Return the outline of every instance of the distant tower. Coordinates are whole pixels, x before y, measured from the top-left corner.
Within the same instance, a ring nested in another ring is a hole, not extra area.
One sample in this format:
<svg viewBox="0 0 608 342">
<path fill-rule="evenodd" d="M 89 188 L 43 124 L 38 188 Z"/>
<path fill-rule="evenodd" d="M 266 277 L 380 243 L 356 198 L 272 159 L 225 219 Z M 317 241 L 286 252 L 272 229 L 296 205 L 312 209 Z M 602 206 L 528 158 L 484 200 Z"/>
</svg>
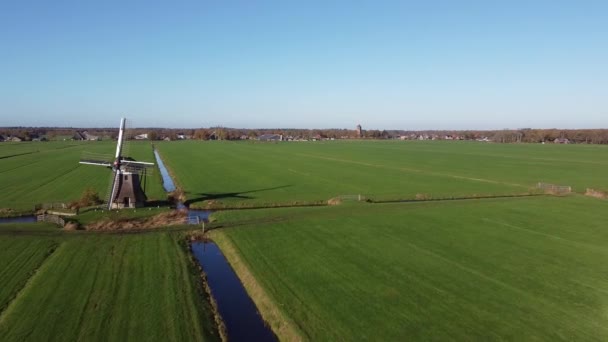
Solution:
<svg viewBox="0 0 608 342">
<path fill-rule="evenodd" d="M 356 127 L 356 134 L 358 138 L 362 137 L 362 128 L 360 124 L 359 123 Z"/>
</svg>

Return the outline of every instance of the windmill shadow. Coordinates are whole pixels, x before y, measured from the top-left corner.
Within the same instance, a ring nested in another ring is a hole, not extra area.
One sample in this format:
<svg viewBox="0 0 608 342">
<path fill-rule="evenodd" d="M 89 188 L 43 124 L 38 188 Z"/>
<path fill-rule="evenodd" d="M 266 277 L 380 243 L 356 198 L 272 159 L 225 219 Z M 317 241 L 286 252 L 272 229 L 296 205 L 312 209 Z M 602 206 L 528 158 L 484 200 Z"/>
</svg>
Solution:
<svg viewBox="0 0 608 342">
<path fill-rule="evenodd" d="M 187 206 L 195 202 L 208 201 L 208 200 L 233 199 L 252 199 L 256 198 L 245 194 L 275 190 L 290 187 L 294 185 L 284 185 L 282 186 L 250 190 L 241 192 L 213 193 L 195 193 L 196 197 L 187 200 L 183 203 Z"/>
</svg>

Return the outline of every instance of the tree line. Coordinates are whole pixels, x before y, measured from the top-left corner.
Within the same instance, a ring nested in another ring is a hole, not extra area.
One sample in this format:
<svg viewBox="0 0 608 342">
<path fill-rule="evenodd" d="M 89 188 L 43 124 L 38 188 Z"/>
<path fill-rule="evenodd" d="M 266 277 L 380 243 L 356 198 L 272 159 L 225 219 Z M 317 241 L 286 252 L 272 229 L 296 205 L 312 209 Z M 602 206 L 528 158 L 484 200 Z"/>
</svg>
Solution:
<svg viewBox="0 0 608 342">
<path fill-rule="evenodd" d="M 255 139 L 265 134 L 276 134 L 283 135 L 284 139 L 388 139 L 429 139 L 442 140 L 446 139 L 455 140 L 486 140 L 501 143 L 531 143 L 552 142 L 556 141 L 583 144 L 608 144 L 608 129 L 538 129 L 468 130 L 364 130 L 360 137 L 356 130 L 340 129 L 292 129 L 288 128 L 270 129 L 244 129 L 220 127 L 185 129 L 146 128 L 134 128 L 129 130 L 131 138 L 140 134 L 147 134 L 149 140 L 157 140 L 166 139 L 173 140 L 184 139 L 207 140 L 232 140 Z M 59 137 L 68 138 L 74 135 L 76 131 L 87 131 L 91 134 L 96 135 L 109 139 L 115 139 L 117 135 L 117 128 L 77 128 L 17 127 L 0 128 L 0 136 L 4 137 L 15 136 L 27 141 L 44 136 L 49 140 Z"/>
</svg>

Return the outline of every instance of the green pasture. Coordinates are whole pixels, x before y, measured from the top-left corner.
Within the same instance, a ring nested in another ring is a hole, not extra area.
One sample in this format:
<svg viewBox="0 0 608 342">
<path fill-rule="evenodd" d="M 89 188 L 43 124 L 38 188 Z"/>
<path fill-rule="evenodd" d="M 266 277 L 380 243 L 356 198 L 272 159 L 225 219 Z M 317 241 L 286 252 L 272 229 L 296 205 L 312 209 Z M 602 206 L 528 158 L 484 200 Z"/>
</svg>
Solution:
<svg viewBox="0 0 608 342">
<path fill-rule="evenodd" d="M 338 141 L 277 143 L 180 141 L 157 143 L 161 157 L 193 206 L 244 207 L 319 204 L 344 195 L 341 205 L 220 211 L 213 215 L 211 236 L 222 249 L 235 251 L 227 258 L 241 262 L 271 301 L 269 307 L 282 314 L 304 340 L 372 340 L 387 341 L 422 340 L 551 340 L 602 341 L 608 339 L 608 201 L 579 195 L 588 187 L 608 191 L 608 147 L 591 145 L 491 144 L 466 142 Z M 0 224 L 0 341 L 47 340 L 218 340 L 210 309 L 201 294 L 200 277 L 185 247 L 185 227 L 143 232 L 66 232 L 45 224 Z M 65 142 L 0 143 L 0 207 L 26 211 L 36 203 L 71 201 L 92 185 L 103 197 L 110 180 L 110 169 L 77 164 L 84 153 L 113 155 L 114 142 Z M 379 204 L 353 200 L 353 195 L 380 201 L 385 200 L 513 195 L 529 192 L 538 181 L 572 186 L 576 194 L 561 197 L 547 196 Z M 146 217 L 168 209 L 150 208 L 110 213 L 98 211 L 83 212 L 76 219 L 83 223 L 109 218 L 118 222 L 125 217 Z M 154 161 L 150 142 L 131 142 L 127 154 L 141 161 Z M 146 184 L 149 199 L 165 199 L 158 170 Z"/>
<path fill-rule="evenodd" d="M 342 195 L 359 195 L 376 200 L 409 199 L 419 197 L 448 197 L 515 194 L 527 192 L 539 182 L 573 186 L 575 191 L 584 192 L 587 187 L 608 189 L 608 181 L 603 172 L 608 166 L 608 150 L 605 146 L 585 145 L 572 146 L 531 144 L 507 145 L 471 142 L 337 141 L 263 143 L 257 142 L 213 142 L 185 141 L 158 144 L 160 153 L 181 187 L 185 190 L 188 200 L 196 206 L 235 207 L 273 206 L 279 204 L 318 203 Z"/>
<path fill-rule="evenodd" d="M 37 225 L 0 225 L 0 341 L 37 341 L 44 340 L 67 341 L 106 341 L 129 340 L 158 341 L 198 341 L 219 339 L 211 314 L 211 309 L 203 298 L 198 271 L 187 255 L 184 236 L 177 233 L 158 232 L 146 234 L 126 235 L 71 232 L 62 233 L 53 228 Z"/>
<path fill-rule="evenodd" d="M 346 204 L 334 207 L 227 211 L 215 215 L 217 220 L 236 227 L 213 231 L 214 238 L 222 247 L 228 240 L 281 311 L 294 322 L 302 335 L 309 340 L 366 340 L 389 341 L 420 340 L 539 340 L 600 341 L 608 339 L 608 243 L 606 202 L 576 196 L 563 198 L 551 197 L 388 204 Z"/>
<path fill-rule="evenodd" d="M 86 188 L 91 187 L 98 191 L 101 197 L 105 199 L 111 176 L 111 170 L 106 168 L 88 165 L 77 164 L 82 156 L 112 158 L 115 151 L 115 142 L 110 141 L 102 142 L 83 142 L 67 141 L 65 142 L 38 142 L 6 143 L 0 144 L 0 199 L 0 208 L 9 208 L 19 210 L 31 210 L 34 205 L 40 203 L 60 202 L 64 203 L 78 199 Z M 155 170 L 146 182 L 146 192 L 150 200 L 162 200 L 166 198 L 162 185 L 159 172 Z M 128 142 L 130 156 L 138 160 L 154 162 L 154 157 L 150 143 Z"/>
</svg>

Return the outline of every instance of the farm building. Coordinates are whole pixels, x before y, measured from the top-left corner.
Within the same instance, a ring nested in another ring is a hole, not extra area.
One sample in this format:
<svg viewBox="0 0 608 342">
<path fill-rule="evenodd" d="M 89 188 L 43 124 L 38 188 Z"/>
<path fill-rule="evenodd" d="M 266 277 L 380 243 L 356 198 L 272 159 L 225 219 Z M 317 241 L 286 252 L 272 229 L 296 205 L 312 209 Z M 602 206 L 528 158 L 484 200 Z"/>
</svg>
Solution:
<svg viewBox="0 0 608 342">
<path fill-rule="evenodd" d="M 283 136 L 279 134 L 264 134 L 258 137 L 259 142 L 260 141 L 281 141 L 283 140 Z"/>
<path fill-rule="evenodd" d="M 74 140 L 83 141 L 97 141 L 101 139 L 98 136 L 90 134 L 86 131 L 80 132 L 77 131 L 74 135 L 72 139 Z"/>
</svg>

